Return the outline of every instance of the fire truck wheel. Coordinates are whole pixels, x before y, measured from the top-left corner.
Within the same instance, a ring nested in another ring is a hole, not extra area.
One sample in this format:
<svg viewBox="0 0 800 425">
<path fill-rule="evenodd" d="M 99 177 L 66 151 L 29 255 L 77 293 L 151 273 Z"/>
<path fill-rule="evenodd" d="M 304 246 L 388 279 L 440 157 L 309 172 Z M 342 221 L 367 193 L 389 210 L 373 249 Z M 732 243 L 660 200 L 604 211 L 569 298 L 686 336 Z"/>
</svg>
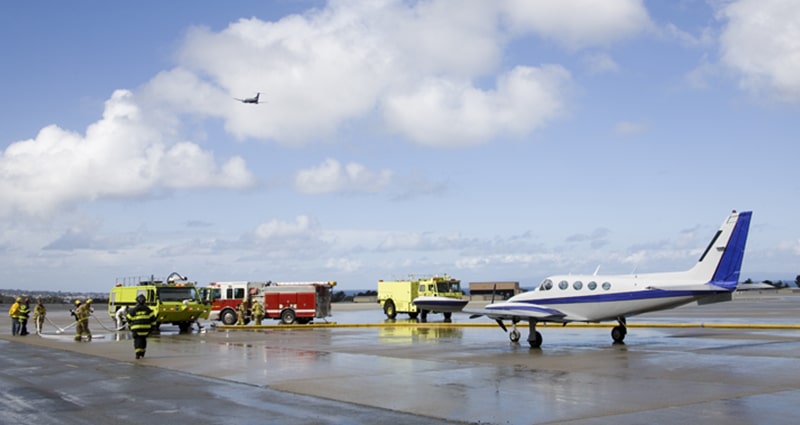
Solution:
<svg viewBox="0 0 800 425">
<path fill-rule="evenodd" d="M 394 302 L 390 299 L 384 302 L 384 312 L 389 319 L 395 319 L 397 313 L 396 308 Z"/>
<path fill-rule="evenodd" d="M 281 319 L 282 323 L 287 324 L 291 324 L 295 322 L 295 320 L 296 316 L 294 311 L 289 309 L 285 310 L 281 313 Z"/>
<path fill-rule="evenodd" d="M 237 321 L 237 317 L 236 313 L 231 310 L 226 310 L 221 313 L 221 321 L 226 325 L 234 325 Z"/>
</svg>

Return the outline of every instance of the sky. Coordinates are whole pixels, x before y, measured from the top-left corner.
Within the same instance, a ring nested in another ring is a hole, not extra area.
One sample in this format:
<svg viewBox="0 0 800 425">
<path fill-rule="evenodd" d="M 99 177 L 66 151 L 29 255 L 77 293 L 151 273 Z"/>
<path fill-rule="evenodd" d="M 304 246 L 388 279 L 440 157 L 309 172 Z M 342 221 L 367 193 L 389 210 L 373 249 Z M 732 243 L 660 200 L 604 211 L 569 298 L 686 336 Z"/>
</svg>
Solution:
<svg viewBox="0 0 800 425">
<path fill-rule="evenodd" d="M 800 3 L 792 0 L 579 0 L 277 1 L 113 2 L 11 1 L 0 6 L 0 244 L 0 289 L 105 291 L 122 279 L 178 272 L 201 284 L 227 280 L 337 281 L 341 290 L 375 289 L 377 280 L 448 274 L 465 282 L 516 281 L 529 288 L 550 274 L 655 272 L 690 269 L 731 210 L 754 211 L 741 279 L 791 279 L 800 274 L 800 180 L 797 176 L 800 126 Z M 236 101 L 259 93 L 263 102 L 256 105 Z"/>
</svg>

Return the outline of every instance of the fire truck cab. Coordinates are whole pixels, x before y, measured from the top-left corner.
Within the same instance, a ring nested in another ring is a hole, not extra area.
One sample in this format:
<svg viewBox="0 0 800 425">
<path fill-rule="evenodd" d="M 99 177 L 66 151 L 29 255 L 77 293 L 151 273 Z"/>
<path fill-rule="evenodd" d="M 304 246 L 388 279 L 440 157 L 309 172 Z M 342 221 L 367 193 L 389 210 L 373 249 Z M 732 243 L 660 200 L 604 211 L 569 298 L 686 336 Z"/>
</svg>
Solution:
<svg viewBox="0 0 800 425">
<path fill-rule="evenodd" d="M 226 325 L 232 325 L 237 323 L 237 311 L 238 307 L 242 302 L 246 302 L 248 307 L 251 301 L 250 297 L 256 294 L 267 282 L 247 281 L 228 281 L 224 282 L 213 282 L 206 287 L 200 289 L 200 294 L 202 301 L 211 306 L 208 320 L 219 321 Z M 249 322 L 249 316 L 246 315 L 245 322 Z"/>
</svg>

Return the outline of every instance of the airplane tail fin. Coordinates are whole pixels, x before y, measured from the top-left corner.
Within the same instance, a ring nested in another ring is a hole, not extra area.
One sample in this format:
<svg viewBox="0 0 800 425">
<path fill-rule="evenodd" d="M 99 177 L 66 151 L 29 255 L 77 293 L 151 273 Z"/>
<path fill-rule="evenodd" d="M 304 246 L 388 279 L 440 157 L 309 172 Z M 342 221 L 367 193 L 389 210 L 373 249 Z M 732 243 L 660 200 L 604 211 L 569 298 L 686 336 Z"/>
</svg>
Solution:
<svg viewBox="0 0 800 425">
<path fill-rule="evenodd" d="M 723 223 L 700 258 L 697 264 L 688 272 L 690 276 L 731 291 L 735 289 L 739 279 L 752 211 L 738 212 L 734 211 Z"/>
</svg>

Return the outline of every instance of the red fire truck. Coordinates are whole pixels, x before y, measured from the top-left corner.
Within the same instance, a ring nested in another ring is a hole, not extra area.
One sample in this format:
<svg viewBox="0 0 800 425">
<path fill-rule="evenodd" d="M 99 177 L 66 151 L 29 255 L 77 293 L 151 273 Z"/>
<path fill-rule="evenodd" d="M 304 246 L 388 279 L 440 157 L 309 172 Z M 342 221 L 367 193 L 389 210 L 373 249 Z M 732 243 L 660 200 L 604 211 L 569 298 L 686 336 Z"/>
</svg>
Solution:
<svg viewBox="0 0 800 425">
<path fill-rule="evenodd" d="M 264 318 L 279 320 L 283 323 L 288 324 L 297 322 L 303 324 L 311 322 L 315 318 L 323 318 L 331 316 L 331 307 L 332 289 L 336 281 L 302 282 L 273 282 L 234 281 L 230 282 L 215 282 L 200 290 L 203 301 L 211 304 L 209 319 L 222 321 L 225 325 L 234 325 L 237 321 L 237 307 L 244 301 L 248 310 L 245 320 L 247 324 L 251 319 L 249 309 L 253 300 L 258 300 L 264 307 Z"/>
</svg>

